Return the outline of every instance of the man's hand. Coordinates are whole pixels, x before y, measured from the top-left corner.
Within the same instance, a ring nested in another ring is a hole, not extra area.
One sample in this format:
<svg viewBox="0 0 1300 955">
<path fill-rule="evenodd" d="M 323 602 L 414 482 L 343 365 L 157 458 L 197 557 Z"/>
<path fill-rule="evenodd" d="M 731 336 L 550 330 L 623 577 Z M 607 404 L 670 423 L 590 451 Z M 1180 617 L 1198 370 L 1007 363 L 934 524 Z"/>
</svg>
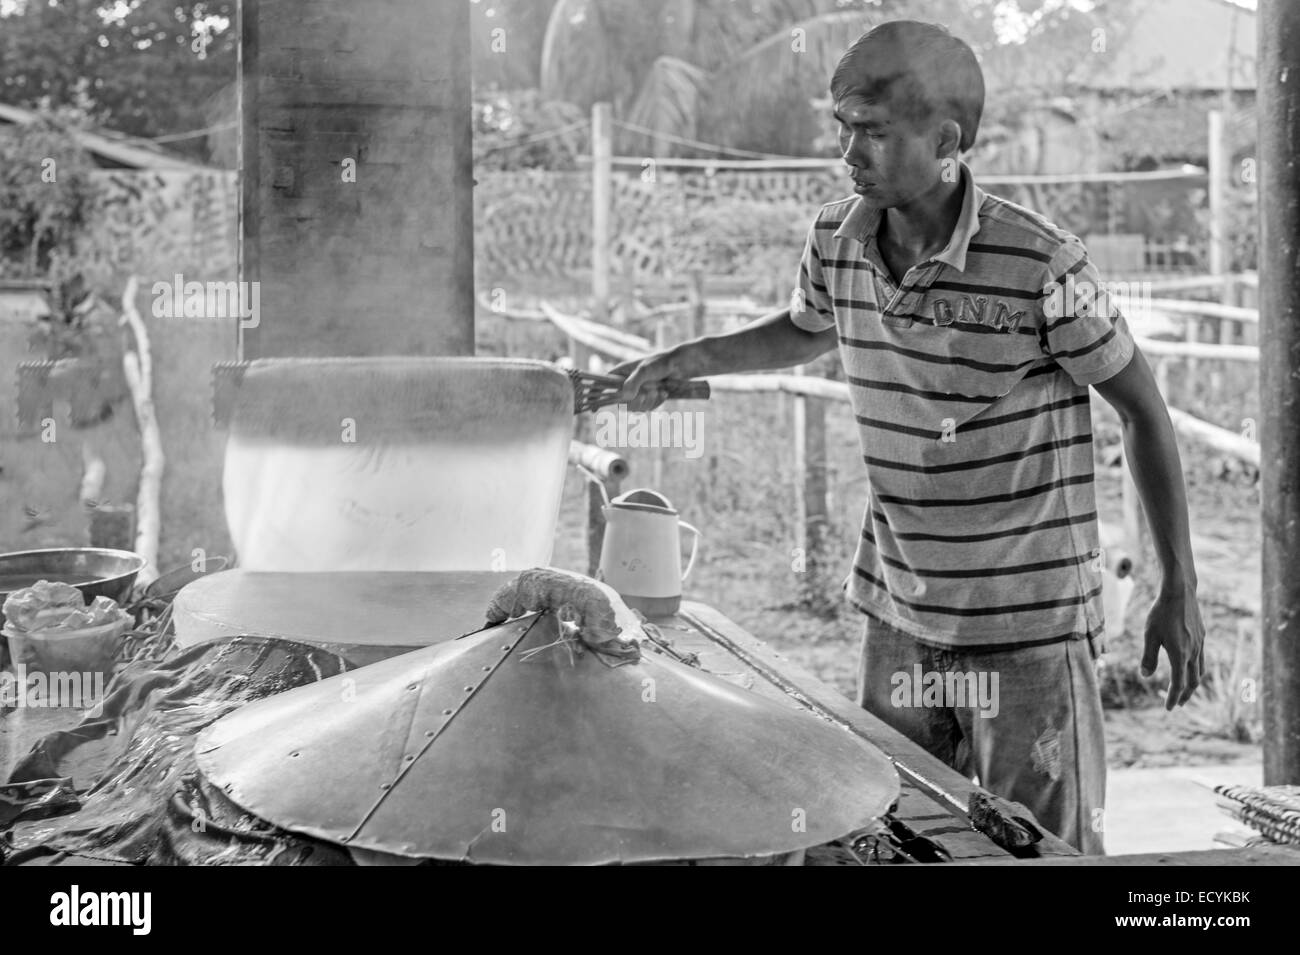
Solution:
<svg viewBox="0 0 1300 955">
<path fill-rule="evenodd" d="M 1166 701 L 1166 711 L 1184 704 L 1190 699 L 1200 682 L 1204 666 L 1203 653 L 1205 630 L 1192 586 L 1180 584 L 1174 585 L 1165 584 L 1157 597 L 1148 616 L 1146 627 L 1144 652 L 1141 663 L 1142 677 L 1152 677 L 1157 667 L 1160 647 L 1164 648 L 1169 659 L 1171 670 L 1171 679 Z"/>
<path fill-rule="evenodd" d="M 785 368 L 808 363 L 838 346 L 838 333 L 834 327 L 818 332 L 809 332 L 793 324 L 788 307 L 766 314 L 741 328 L 724 334 L 705 336 L 638 360 L 623 362 L 609 371 L 612 376 L 626 376 L 622 396 L 630 411 L 650 411 L 668 399 L 664 382 L 706 378 L 716 375 Z"/>
<path fill-rule="evenodd" d="M 611 376 L 625 378 L 621 399 L 627 404 L 629 411 L 638 412 L 649 411 L 664 403 L 668 396 L 666 381 L 686 381 L 693 376 L 693 369 L 689 366 L 688 353 L 680 346 L 636 360 L 630 360 L 617 365 L 608 372 Z"/>
</svg>

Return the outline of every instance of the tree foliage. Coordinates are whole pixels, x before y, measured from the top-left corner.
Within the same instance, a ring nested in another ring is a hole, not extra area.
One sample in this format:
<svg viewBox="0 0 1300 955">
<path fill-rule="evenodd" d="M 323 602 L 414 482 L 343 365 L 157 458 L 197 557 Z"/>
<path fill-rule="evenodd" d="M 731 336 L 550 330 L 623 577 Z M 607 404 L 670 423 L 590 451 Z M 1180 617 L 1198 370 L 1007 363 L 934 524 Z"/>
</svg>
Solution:
<svg viewBox="0 0 1300 955">
<path fill-rule="evenodd" d="M 474 61 L 477 86 L 538 87 L 544 100 L 569 102 L 586 114 L 595 101 L 610 101 L 616 119 L 654 131 L 658 136 L 620 133 L 619 148 L 651 155 L 711 155 L 681 147 L 674 139 L 697 139 L 738 149 L 786 155 L 834 154 L 824 108 L 813 103 L 827 96 L 828 79 L 847 46 L 869 28 L 888 19 L 911 18 L 942 23 L 973 46 L 986 72 L 988 129 L 1015 125 L 1025 106 L 1062 93 L 1070 75 L 1096 53 L 1098 30 L 1116 46 L 1140 3 L 1099 0 L 1089 5 L 1068 0 L 656 0 L 474 0 Z"/>
<path fill-rule="evenodd" d="M 123 4 L 106 0 L 21 0 L 15 11 L 0 19 L 0 101 L 31 108 L 79 107 L 95 122 L 125 134 L 146 138 L 204 128 L 204 103 L 235 78 L 237 42 L 234 26 L 238 0 L 127 0 Z M 176 142 L 173 148 L 201 156 L 202 139 Z"/>
<path fill-rule="evenodd" d="M 57 252 L 69 253 L 94 214 L 95 191 L 89 175 L 94 165 L 57 116 L 48 115 L 0 136 L 0 275 L 34 277 L 46 275 Z"/>
</svg>

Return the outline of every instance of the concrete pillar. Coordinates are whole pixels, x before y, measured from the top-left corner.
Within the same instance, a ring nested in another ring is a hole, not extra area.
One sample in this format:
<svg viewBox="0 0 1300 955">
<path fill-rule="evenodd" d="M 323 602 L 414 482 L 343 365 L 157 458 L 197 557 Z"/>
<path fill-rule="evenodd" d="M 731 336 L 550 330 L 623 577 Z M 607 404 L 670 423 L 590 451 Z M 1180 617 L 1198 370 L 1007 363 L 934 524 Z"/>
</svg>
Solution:
<svg viewBox="0 0 1300 955">
<path fill-rule="evenodd" d="M 1260 344 L 1262 544 L 1264 781 L 1266 785 L 1300 784 L 1300 278 L 1296 264 L 1300 257 L 1300 94 L 1300 5 L 1289 0 L 1263 0 L 1259 10 L 1258 48 L 1260 264 Z"/>
<path fill-rule="evenodd" d="M 405 355 L 467 355 L 473 352 L 473 253 L 469 3 L 464 0 L 243 0 L 241 7 L 241 277 L 259 283 L 258 326 L 241 330 L 241 357 Z"/>
</svg>

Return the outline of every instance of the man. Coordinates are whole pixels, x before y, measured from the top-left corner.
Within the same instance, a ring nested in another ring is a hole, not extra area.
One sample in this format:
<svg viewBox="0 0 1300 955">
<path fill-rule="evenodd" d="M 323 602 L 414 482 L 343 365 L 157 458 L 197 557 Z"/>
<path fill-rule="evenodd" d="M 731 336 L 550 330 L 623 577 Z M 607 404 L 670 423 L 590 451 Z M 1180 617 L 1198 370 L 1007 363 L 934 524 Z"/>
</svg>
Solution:
<svg viewBox="0 0 1300 955">
<path fill-rule="evenodd" d="M 1141 671 L 1151 676 L 1163 646 L 1172 666 L 1166 708 L 1186 703 L 1201 680 L 1203 636 L 1179 455 L 1166 407 L 1121 315 L 1112 307 L 1079 239 L 1025 209 L 982 192 L 958 156 L 973 146 L 983 105 L 983 77 L 972 50 L 940 26 L 896 20 L 875 28 L 851 45 L 832 76 L 832 103 L 856 195 L 822 207 L 809 233 L 791 306 L 730 334 L 705 337 L 620 367 L 630 408 L 645 411 L 664 400 L 664 381 L 801 364 L 839 346 L 868 474 L 868 505 L 846 596 L 866 616 L 860 673 L 860 704 L 993 792 L 1026 805 L 1047 828 L 1086 853 L 1102 853 L 1105 770 L 1103 724 L 1095 666 L 1102 632 L 1101 579 L 1088 388 L 1094 386 L 1122 418 L 1125 447 L 1149 521 L 1162 584 L 1148 619 Z"/>
</svg>

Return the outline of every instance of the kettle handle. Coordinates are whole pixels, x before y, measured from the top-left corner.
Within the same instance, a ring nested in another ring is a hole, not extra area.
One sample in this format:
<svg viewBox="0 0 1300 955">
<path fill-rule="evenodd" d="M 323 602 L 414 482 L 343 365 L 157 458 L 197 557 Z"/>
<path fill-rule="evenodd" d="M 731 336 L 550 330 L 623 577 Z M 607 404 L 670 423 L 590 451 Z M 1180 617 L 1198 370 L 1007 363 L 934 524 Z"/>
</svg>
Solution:
<svg viewBox="0 0 1300 955">
<path fill-rule="evenodd" d="M 692 533 L 692 545 L 690 554 L 687 565 L 682 575 L 682 580 L 685 581 L 691 570 L 697 555 L 700 538 L 700 532 L 693 526 L 683 521 L 678 520 L 678 526 Z"/>
</svg>

